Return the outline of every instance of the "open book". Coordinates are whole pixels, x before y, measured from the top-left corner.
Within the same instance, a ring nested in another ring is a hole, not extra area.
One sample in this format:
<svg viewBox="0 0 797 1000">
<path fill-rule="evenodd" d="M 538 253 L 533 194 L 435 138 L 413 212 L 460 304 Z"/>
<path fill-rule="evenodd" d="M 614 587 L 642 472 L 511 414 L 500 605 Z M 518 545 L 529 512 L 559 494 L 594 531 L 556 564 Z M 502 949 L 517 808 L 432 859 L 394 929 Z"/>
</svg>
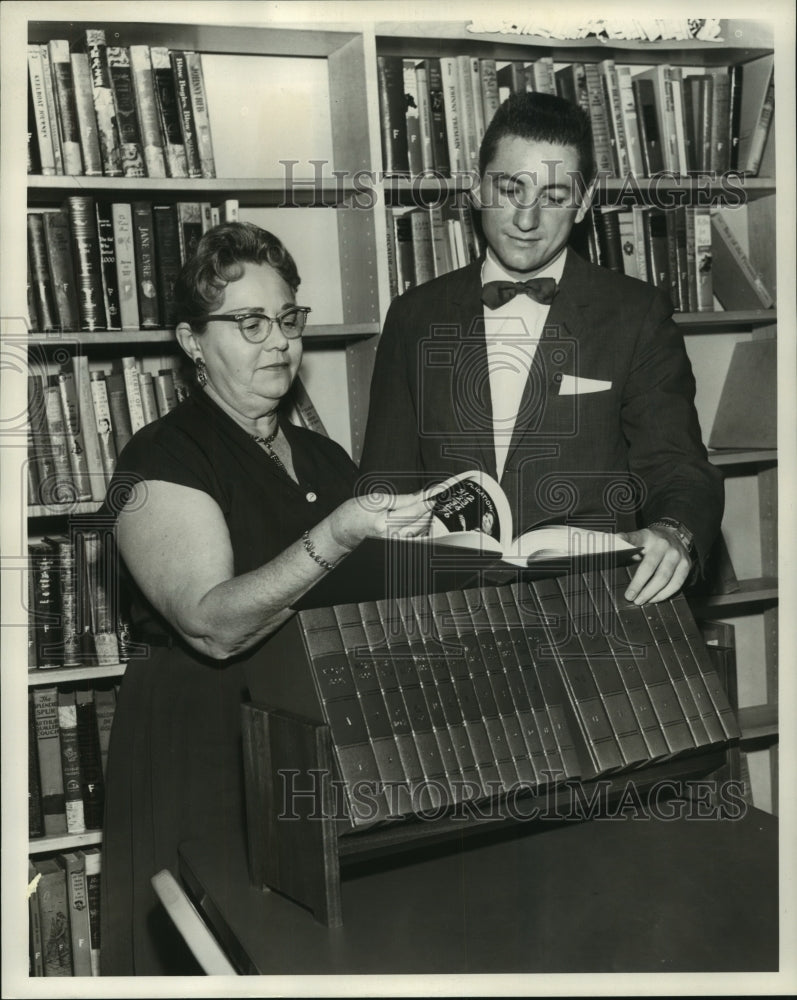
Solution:
<svg viewBox="0 0 797 1000">
<path fill-rule="evenodd" d="M 435 545 L 471 549 L 484 554 L 494 554 L 502 562 L 525 568 L 543 562 L 547 564 L 562 561 L 579 563 L 591 559 L 601 563 L 607 556 L 615 555 L 614 565 L 622 565 L 631 560 L 641 550 L 616 535 L 575 525 L 546 525 L 514 537 L 512 515 L 506 495 L 497 481 L 486 473 L 472 470 L 452 477 L 427 491 L 428 495 L 436 497 L 433 522 L 428 535 L 416 540 L 422 543 L 432 539 Z"/>
</svg>

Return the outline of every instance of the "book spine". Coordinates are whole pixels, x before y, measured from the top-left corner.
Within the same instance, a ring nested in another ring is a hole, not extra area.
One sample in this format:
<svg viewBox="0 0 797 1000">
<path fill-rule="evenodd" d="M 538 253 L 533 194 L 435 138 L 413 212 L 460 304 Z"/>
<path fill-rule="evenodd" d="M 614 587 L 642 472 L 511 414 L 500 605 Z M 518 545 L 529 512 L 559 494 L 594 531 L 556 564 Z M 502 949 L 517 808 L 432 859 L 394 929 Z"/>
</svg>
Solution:
<svg viewBox="0 0 797 1000">
<path fill-rule="evenodd" d="M 159 299 L 159 313 L 165 325 L 172 326 L 175 322 L 175 308 L 174 289 L 181 266 L 179 238 L 176 209 L 173 205 L 156 205 L 152 208 L 155 239 L 157 247 L 156 260 L 157 274 L 156 287 Z"/>
<path fill-rule="evenodd" d="M 478 155 L 485 130 L 485 118 L 482 97 L 481 62 L 477 57 L 469 57 L 465 73 L 470 86 L 475 129 L 475 137 L 471 168 L 474 171 L 478 169 Z"/>
<path fill-rule="evenodd" d="M 623 274 L 624 268 L 622 247 L 620 241 L 620 234 L 618 214 L 618 209 L 604 206 L 599 206 L 595 218 L 600 243 L 601 261 L 602 266 Z"/>
<path fill-rule="evenodd" d="M 432 732 L 442 764 L 445 781 L 444 789 L 440 790 L 441 799 L 456 803 L 469 796 L 469 790 L 464 781 L 455 747 L 455 738 L 447 723 L 431 662 L 427 654 L 425 642 L 415 617 L 411 601 L 406 597 L 391 601 L 393 612 L 400 620 L 418 680 L 422 708 L 428 716 Z"/>
<path fill-rule="evenodd" d="M 153 380 L 151 373 L 142 372 L 139 376 L 139 382 L 143 413 L 143 418 L 146 425 L 158 419 L 158 411 Z"/>
<path fill-rule="evenodd" d="M 359 705 L 365 723 L 384 795 L 384 810 L 387 815 L 405 815 L 412 812 L 412 797 L 408 777 L 404 769 L 396 737 L 391 730 L 388 708 L 382 692 L 375 660 L 370 653 L 359 606 L 355 604 L 334 606 L 333 610 L 343 647 L 346 652 Z"/>
<path fill-rule="evenodd" d="M 410 214 L 410 219 L 412 235 L 414 267 L 414 283 L 417 286 L 435 278 L 434 259 L 431 231 L 431 221 L 427 209 L 415 209 Z"/>
<path fill-rule="evenodd" d="M 33 543 L 28 548 L 31 597 L 29 612 L 33 629 L 37 665 L 40 670 L 61 666 L 63 661 L 63 656 L 58 573 L 57 560 L 47 544 Z M 43 774 L 39 778 L 43 782 Z"/>
<path fill-rule="evenodd" d="M 418 107 L 419 133 L 421 157 L 421 168 L 423 172 L 432 171 L 434 167 L 434 157 L 432 141 L 432 125 L 431 108 L 428 75 L 428 68 L 425 62 L 418 62 L 415 67 L 416 87 Z"/>
<path fill-rule="evenodd" d="M 434 269 L 434 275 L 439 276 L 452 270 L 452 263 L 451 252 L 448 237 L 448 231 L 441 207 L 430 207 L 429 211 Z"/>
<path fill-rule="evenodd" d="M 403 62 L 400 57 L 388 56 L 377 56 L 377 77 L 380 113 L 383 165 L 387 174 L 405 174 L 409 172 L 409 153 L 407 139 L 407 124 L 405 111 Z"/>
<path fill-rule="evenodd" d="M 418 90 L 415 69 L 415 59 L 402 59 L 402 75 L 405 109 L 405 118 L 407 149 L 407 160 L 410 174 L 415 175 L 420 174 L 423 169 L 423 161 L 422 157 Z"/>
<path fill-rule="evenodd" d="M 187 178 L 189 175 L 179 109 L 169 50 L 163 47 L 151 47 L 150 51 L 156 100 L 162 131 L 167 172 L 169 177 Z"/>
<path fill-rule="evenodd" d="M 82 789 L 86 828 L 89 830 L 102 828 L 104 800 L 104 789 L 97 723 L 93 691 L 80 690 L 76 693 L 77 723 L 80 757 Z"/>
<path fill-rule="evenodd" d="M 161 326 L 157 294 L 157 278 L 156 249 L 152 208 L 149 202 L 136 201 L 132 203 L 132 214 L 136 285 L 141 329 L 156 328 Z"/>
<path fill-rule="evenodd" d="M 586 650 L 591 650 L 595 657 L 605 660 L 607 670 L 614 664 L 624 686 L 651 761 L 669 756 L 670 748 L 666 739 L 642 672 L 643 666 L 637 664 L 632 647 L 628 647 L 618 640 L 614 629 L 612 605 L 599 574 L 583 574 L 586 600 L 583 608 L 593 624 L 592 632 L 598 632 L 591 638 L 588 630 L 582 630 L 581 641 Z"/>
<path fill-rule="evenodd" d="M 743 69 L 741 64 L 736 64 L 729 68 L 730 79 L 729 138 L 729 169 L 736 171 L 739 167 L 739 153 L 741 118 L 742 100 L 742 89 Z"/>
<path fill-rule="evenodd" d="M 471 84 L 471 59 L 466 55 L 456 56 L 456 81 L 458 100 L 463 170 L 472 171 L 478 160 L 478 151 L 477 134 L 473 88 Z"/>
<path fill-rule="evenodd" d="M 101 176 L 103 171 L 96 114 L 94 104 L 88 56 L 85 52 L 74 52 L 70 57 L 75 97 L 75 106 L 84 173 L 87 176 Z"/>
<path fill-rule="evenodd" d="M 172 369 L 160 369 L 154 379 L 154 387 L 157 406 L 159 416 L 163 416 L 172 410 L 177 406 L 177 399 Z M 296 382 L 293 383 L 295 388 Z"/>
<path fill-rule="evenodd" d="M 696 206 L 691 209 L 694 222 L 695 264 L 695 310 L 699 312 L 713 312 L 712 239 L 710 210 L 708 206 Z"/>
<path fill-rule="evenodd" d="M 614 164 L 617 177 L 625 177 L 629 170 L 629 166 L 621 104 L 614 60 L 607 59 L 599 62 L 607 115 L 609 122 Z"/>
<path fill-rule="evenodd" d="M 369 651 L 374 663 L 380 690 L 385 704 L 391 730 L 395 740 L 403 772 L 410 790 L 411 802 L 418 804 L 428 792 L 424 786 L 425 779 L 417 744 L 413 734 L 409 714 L 401 691 L 396 669 L 396 664 L 385 635 L 381 617 L 374 602 L 364 602 L 357 606 Z"/>
<path fill-rule="evenodd" d="M 106 484 L 110 484 L 115 467 L 117 457 L 112 428 L 112 421 L 106 380 L 104 371 L 91 371 L 90 376 L 90 391 L 96 426 L 102 467 Z"/>
<path fill-rule="evenodd" d="M 85 35 L 86 46 L 92 87 L 93 99 L 99 135 L 99 142 L 103 171 L 106 176 L 117 177 L 123 175 L 121 147 L 117 125 L 116 114 L 108 64 L 105 32 L 101 29 L 87 29 Z"/>
<path fill-rule="evenodd" d="M 39 48 L 41 55 L 44 90 L 50 124 L 55 162 L 55 174 L 64 175 L 63 153 L 61 143 L 61 126 L 58 115 L 58 109 L 55 91 L 55 83 L 53 75 L 53 69 L 47 44 L 41 44 Z"/>
<path fill-rule="evenodd" d="M 71 941 L 69 927 L 69 911 L 66 878 L 65 872 L 53 858 L 34 862 L 34 866 L 40 877 L 37 890 L 39 902 L 40 920 L 43 954 L 44 976 L 49 977 L 71 977 L 73 973 Z"/>
<path fill-rule="evenodd" d="M 386 259 L 387 263 L 390 299 L 395 298 L 399 293 L 399 287 L 397 253 L 395 225 L 393 213 L 390 206 L 386 206 L 385 217 Z"/>
<path fill-rule="evenodd" d="M 96 423 L 88 360 L 85 355 L 72 355 L 72 372 L 77 401 L 79 424 L 82 434 L 90 480 L 91 499 L 99 502 L 103 500 L 105 495 L 105 475 L 97 423 Z"/>
<path fill-rule="evenodd" d="M 752 176 L 758 176 L 766 143 L 774 116 L 775 98 L 774 76 L 770 76 L 770 80 L 767 89 L 764 101 L 752 132 L 743 171 Z"/>
<path fill-rule="evenodd" d="M 556 88 L 554 64 L 553 58 L 549 56 L 542 56 L 533 61 L 532 66 L 534 89 L 537 92 L 556 95 Z"/>
<path fill-rule="evenodd" d="M 75 270 L 72 255 L 69 219 L 68 212 L 64 209 L 52 212 L 45 212 L 41 216 L 49 269 L 58 320 L 58 328 L 64 331 L 76 331 L 79 327 L 79 315 L 77 291 L 75 283 Z"/>
<path fill-rule="evenodd" d="M 29 327 L 29 331 L 35 332 L 40 330 L 40 323 L 33 284 L 31 267 L 30 238 L 30 234 L 27 235 L 26 258 L 26 273 L 27 315 Z"/>
<path fill-rule="evenodd" d="M 614 170 L 608 113 L 604 101 L 600 71 L 597 65 L 592 63 L 584 63 L 587 94 L 589 99 L 589 112 L 592 128 L 593 144 L 596 167 L 599 172 L 608 176 L 612 175 Z"/>
<path fill-rule="evenodd" d="M 668 208 L 664 213 L 666 231 L 668 292 L 670 299 L 675 309 L 679 309 L 678 257 L 677 252 L 676 223 L 676 215 L 674 209 Z"/>
<path fill-rule="evenodd" d="M 95 207 L 93 198 L 89 196 L 72 196 L 68 198 L 73 254 L 77 273 L 78 291 L 78 305 L 80 317 L 81 331 L 94 332 L 107 329 L 107 319 L 105 313 Z"/>
<path fill-rule="evenodd" d="M 185 51 L 177 50 L 170 52 L 170 56 L 175 84 L 175 91 L 179 113 L 179 118 L 189 177 L 202 177 L 197 141 L 197 135 L 195 126 L 193 109 L 191 104 L 190 87 Z"/>
<path fill-rule="evenodd" d="M 194 257 L 200 239 L 202 235 L 202 225 L 201 208 L 199 202 L 178 202 L 176 205 L 178 229 L 182 264 Z"/>
<path fill-rule="evenodd" d="M 618 212 L 619 235 L 622 254 L 622 264 L 624 273 L 628 276 L 639 279 L 637 250 L 635 242 L 634 224 L 632 210 Z"/>
<path fill-rule="evenodd" d="M 147 176 L 155 178 L 163 178 L 167 176 L 160 122 L 155 94 L 149 45 L 130 45 L 129 56 L 136 110 L 140 128 L 143 156 Z"/>
<path fill-rule="evenodd" d="M 61 765 L 60 738 L 58 716 L 58 692 L 56 687 L 34 688 L 33 694 L 35 714 L 37 747 L 42 791 L 42 804 L 45 836 L 53 836 L 66 834 L 67 830 L 63 775 Z"/>
<path fill-rule="evenodd" d="M 44 821 L 42 807 L 42 797 L 41 782 L 37 746 L 35 712 L 33 693 L 29 689 L 28 694 L 28 834 L 31 839 L 44 836 Z M 32 615 L 32 601 L 30 610 Z"/>
<path fill-rule="evenodd" d="M 31 273 L 34 295 L 38 309 L 39 328 L 43 332 L 56 330 L 59 324 L 47 255 L 42 214 L 34 212 L 27 212 L 27 244 L 31 265 Z"/>
<path fill-rule="evenodd" d="M 75 852 L 65 852 L 59 856 L 59 862 L 63 866 L 66 876 L 73 963 L 73 975 L 79 977 L 92 975 L 90 948 L 90 935 L 85 864 L 81 855 Z"/>
<path fill-rule="evenodd" d="M 90 498 L 88 496 L 80 497 L 73 480 L 72 467 L 69 454 L 69 447 L 57 375 L 51 375 L 44 390 L 45 400 L 45 411 L 52 458 L 55 468 L 54 476 L 48 488 L 49 503 L 58 503 Z"/>
<path fill-rule="evenodd" d="M 683 73 L 681 67 L 671 66 L 668 70 L 667 78 L 671 89 L 673 110 L 673 122 L 674 126 L 677 172 L 684 175 L 688 172 L 689 167 L 686 143 L 685 118 L 683 95 Z"/>
<path fill-rule="evenodd" d="M 63 370 L 57 374 L 68 453 L 72 474 L 72 480 L 80 500 L 92 500 L 91 477 L 87 460 L 85 439 L 81 426 L 74 372 Z"/>
<path fill-rule="evenodd" d="M 41 174 L 49 176 L 56 174 L 55 157 L 53 143 L 52 127 L 55 123 L 50 121 L 44 82 L 44 71 L 40 48 L 35 44 L 29 44 L 27 48 L 27 57 L 29 82 L 35 125 L 36 146 L 38 150 Z"/>
<path fill-rule="evenodd" d="M 439 58 L 441 78 L 450 170 L 452 174 L 467 171 L 464 136 L 464 111 L 462 107 L 458 76 L 457 58 L 452 56 Z"/>
<path fill-rule="evenodd" d="M 633 205 L 632 214 L 634 233 L 634 241 L 636 249 L 638 277 L 644 281 L 650 281 L 649 261 L 647 254 L 646 227 L 646 219 L 649 212 L 649 206 Z"/>
<path fill-rule="evenodd" d="M 506 735 L 507 744 L 521 785 L 535 786 L 539 784 L 539 776 L 533 762 L 539 763 L 540 745 L 533 743 L 536 729 L 530 715 L 530 707 L 522 687 L 510 681 L 513 649 L 495 588 L 484 586 L 475 589 L 468 589 L 464 593 L 484 656 L 493 693 Z"/>
<path fill-rule="evenodd" d="M 29 934 L 30 975 L 34 977 L 44 977 L 43 946 L 41 934 L 41 927 L 38 892 L 38 882 L 36 869 L 33 863 L 29 858 L 28 865 L 28 881 L 27 892 L 28 900 Z"/>
<path fill-rule="evenodd" d="M 628 168 L 635 177 L 643 177 L 645 172 L 642 151 L 642 145 L 632 84 L 631 70 L 630 66 L 616 66 L 618 94 L 628 160 Z"/>
<path fill-rule="evenodd" d="M 368 731 L 334 613 L 332 608 L 319 608 L 298 613 L 298 622 L 308 655 L 313 679 L 332 738 L 333 750 L 346 788 L 351 822 L 356 826 L 387 815 L 386 799 L 379 789 L 379 770 L 368 736 Z M 376 815 L 364 815 L 356 809 L 356 788 L 372 792 L 371 800 L 376 809 Z"/>
<path fill-rule="evenodd" d="M 428 68 L 430 103 L 432 128 L 432 140 L 434 167 L 437 172 L 445 176 L 450 174 L 449 144 L 447 130 L 442 73 L 440 60 L 436 58 L 425 60 Z"/>
<path fill-rule="evenodd" d="M 687 236 L 686 206 L 677 206 L 673 211 L 675 218 L 675 230 L 676 262 L 678 306 L 680 310 L 685 312 L 689 310 L 689 274 Z"/>
<path fill-rule="evenodd" d="M 133 79 L 127 47 L 109 46 L 106 51 L 109 72 L 114 102 L 120 145 L 123 172 L 125 177 L 146 177 L 143 148 L 135 104 Z"/>
<path fill-rule="evenodd" d="M 547 718 L 550 732 L 542 731 L 548 742 L 552 779 L 559 780 L 580 777 L 582 766 L 574 740 L 574 734 L 564 706 L 566 697 L 556 665 L 543 651 L 547 646 L 547 638 L 543 629 L 544 617 L 534 605 L 530 597 L 529 584 L 509 584 L 515 607 L 514 613 L 521 626 L 518 632 L 524 636 L 527 647 L 523 662 L 529 665 L 524 672 L 524 678 L 533 706 L 537 698 Z"/>
<path fill-rule="evenodd" d="M 54 39 L 49 41 L 48 48 L 54 83 L 54 93 L 60 130 L 64 172 L 69 175 L 83 175 L 83 165 L 75 95 L 75 87 L 71 65 L 68 42 L 64 39 Z"/>
<path fill-rule="evenodd" d="M 186 58 L 192 108 L 201 176 L 205 178 L 216 178 L 215 162 L 203 70 L 202 65 L 202 55 L 197 52 L 189 51 L 185 53 Z"/>
<path fill-rule="evenodd" d="M 58 710 L 62 768 L 67 829 L 68 834 L 84 833 L 86 829 L 84 817 L 81 783 L 80 763 L 77 730 L 77 718 L 74 692 L 58 691 Z"/>
<path fill-rule="evenodd" d="M 89 919 L 91 974 L 95 976 L 100 976 L 100 911 L 101 861 L 101 851 L 97 848 L 88 848 L 80 852 L 84 858 L 86 886 L 87 908 Z"/>
<path fill-rule="evenodd" d="M 115 711 L 115 694 L 113 688 L 97 688 L 94 693 L 101 764 L 104 778 L 107 773 L 107 763 L 110 737 Z"/>
<path fill-rule="evenodd" d="M 88 608 L 89 623 L 93 648 L 93 656 L 99 666 L 111 665 L 119 662 L 119 653 L 117 636 L 115 630 L 115 617 L 113 607 L 113 590 L 112 565 L 104 556 L 101 535 L 96 531 L 81 531 L 83 577 L 85 584 L 85 602 Z"/>
<path fill-rule="evenodd" d="M 710 216 L 713 232 L 719 236 L 752 289 L 760 301 L 762 308 L 768 309 L 773 307 L 774 301 L 764 285 L 761 277 L 752 265 L 748 256 L 726 222 L 718 211 L 713 211 Z"/>
<path fill-rule="evenodd" d="M 685 210 L 686 220 L 686 255 L 688 279 L 688 311 L 693 312 L 698 311 L 697 294 L 696 253 L 695 230 L 695 206 L 687 206 Z"/>
<path fill-rule="evenodd" d="M 83 661 L 81 645 L 82 621 L 84 607 L 81 603 L 77 570 L 77 563 L 74 542 L 66 536 L 58 536 L 54 538 L 45 538 L 44 541 L 51 546 L 57 559 L 59 591 L 59 603 L 61 614 L 62 644 L 62 662 L 64 667 L 80 666 Z"/>
<path fill-rule="evenodd" d="M 463 772 L 464 778 L 473 775 L 478 787 L 476 792 L 477 798 L 493 795 L 501 789 L 506 775 L 505 764 L 500 771 L 492 743 L 496 731 L 493 722 L 488 726 L 470 667 L 472 648 L 470 654 L 460 635 L 460 628 L 451 613 L 451 608 L 447 595 L 443 593 L 434 593 L 427 596 L 433 637 L 444 651 L 455 696 L 470 752 L 466 756 L 468 765 Z"/>
<path fill-rule="evenodd" d="M 395 237 L 397 270 L 399 293 L 403 293 L 413 286 L 415 278 L 413 252 L 413 245 L 411 220 L 407 212 L 401 213 L 394 210 L 393 218 Z"/>
<path fill-rule="evenodd" d="M 130 416 L 130 425 L 134 434 L 145 425 L 143 405 L 141 397 L 139 374 L 139 365 L 135 357 L 122 357 L 122 371 Z"/>
<path fill-rule="evenodd" d="M 664 209 L 652 208 L 645 216 L 647 224 L 646 232 L 648 257 L 650 264 L 651 283 L 669 293 L 670 287 L 669 262 L 666 215 Z"/>
<path fill-rule="evenodd" d="M 95 206 L 98 247 L 103 298 L 106 315 L 107 327 L 108 331 L 121 331 L 119 296 L 111 203 L 98 201 Z"/>
<path fill-rule="evenodd" d="M 711 169 L 711 153 L 712 145 L 711 141 L 713 122 L 713 98 L 714 78 L 710 75 L 706 75 L 701 82 L 700 89 L 700 113 L 699 122 L 700 126 L 699 133 L 700 137 L 699 170 L 707 172 Z"/>
<path fill-rule="evenodd" d="M 115 202 L 110 205 L 113 230 L 121 329 L 125 331 L 139 330 L 140 324 L 137 289 L 132 207 L 130 203 Z"/>
<path fill-rule="evenodd" d="M 489 125 L 500 104 L 497 75 L 496 60 L 491 58 L 481 58 L 480 63 L 480 73 L 482 105 L 485 131 Z"/>
<path fill-rule="evenodd" d="M 641 141 L 644 166 L 646 176 L 652 177 L 664 170 L 664 163 L 659 122 L 656 104 L 655 91 L 652 81 L 645 79 L 633 78 L 632 83 Z"/>
<path fill-rule="evenodd" d="M 731 80 L 726 67 L 716 69 L 712 72 L 713 86 L 711 135 L 710 139 L 711 149 L 709 169 L 719 175 L 729 170 L 730 162 L 729 131 Z"/>
<path fill-rule="evenodd" d="M 106 381 L 108 390 L 109 406 L 111 413 L 114 440 L 117 456 L 121 455 L 123 448 L 131 438 L 133 433 L 127 396 L 126 386 L 124 376 L 120 373 L 112 372 L 106 376 Z"/>
<path fill-rule="evenodd" d="M 699 148 L 697 128 L 696 111 L 700 104 L 695 102 L 699 94 L 699 86 L 696 87 L 697 76 L 685 76 L 682 82 L 682 91 L 684 122 L 684 129 L 687 164 L 687 170 L 690 172 L 699 170 L 698 150 Z"/>
</svg>

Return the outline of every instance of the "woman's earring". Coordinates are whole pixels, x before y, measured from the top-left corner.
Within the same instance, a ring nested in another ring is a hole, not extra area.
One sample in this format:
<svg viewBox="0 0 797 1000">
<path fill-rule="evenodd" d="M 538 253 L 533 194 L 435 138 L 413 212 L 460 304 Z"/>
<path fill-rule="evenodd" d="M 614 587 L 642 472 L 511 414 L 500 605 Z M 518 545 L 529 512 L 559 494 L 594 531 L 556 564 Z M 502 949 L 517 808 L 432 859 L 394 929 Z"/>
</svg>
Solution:
<svg viewBox="0 0 797 1000">
<path fill-rule="evenodd" d="M 198 384 L 203 387 L 206 385 L 208 380 L 206 364 L 203 358 L 197 357 L 195 360 L 195 371 Z"/>
</svg>

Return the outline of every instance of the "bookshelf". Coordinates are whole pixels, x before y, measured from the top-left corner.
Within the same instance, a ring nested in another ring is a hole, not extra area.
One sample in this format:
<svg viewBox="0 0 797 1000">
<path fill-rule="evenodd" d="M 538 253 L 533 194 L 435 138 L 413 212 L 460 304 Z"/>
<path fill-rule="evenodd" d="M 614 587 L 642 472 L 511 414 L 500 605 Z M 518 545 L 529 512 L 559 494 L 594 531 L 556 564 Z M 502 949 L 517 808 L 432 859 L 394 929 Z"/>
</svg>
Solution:
<svg viewBox="0 0 797 1000">
<path fill-rule="evenodd" d="M 54 6 L 42 5 L 44 20 L 29 20 L 18 40 L 42 43 L 56 37 L 78 42 L 85 27 L 106 28 L 122 44 L 158 44 L 207 54 L 208 101 L 215 147 L 220 155 L 216 179 L 27 176 L 27 206 L 52 209 L 78 192 L 105 199 L 161 201 L 238 199 L 242 217 L 276 230 L 296 257 L 314 322 L 305 333 L 307 387 L 330 433 L 357 458 L 367 417 L 368 385 L 377 337 L 390 300 L 384 206 L 468 191 L 469 178 L 378 178 L 373 182 L 374 204 L 354 212 L 345 209 L 362 191 L 351 179 L 359 170 L 378 175 L 382 165 L 376 61 L 378 54 L 417 58 L 468 53 L 503 60 L 551 55 L 557 64 L 608 58 L 641 67 L 663 62 L 684 66 L 720 66 L 757 59 L 772 52 L 774 42 L 766 26 L 753 21 L 722 22 L 723 43 L 676 42 L 596 44 L 589 40 L 564 41 L 468 32 L 465 21 L 417 22 L 379 21 L 326 29 L 310 23 L 291 27 L 203 23 L 203 5 L 165 3 L 158 16 L 176 21 L 135 22 L 132 8 L 95 20 L 59 20 Z M 730 538 L 745 538 L 739 592 L 707 598 L 694 610 L 730 621 L 737 629 L 742 731 L 764 761 L 756 774 L 764 789 L 761 802 L 776 812 L 777 670 L 777 544 L 774 536 L 778 453 L 771 449 L 744 449 L 710 456 L 746 493 L 727 513 L 724 527 Z M 700 402 L 703 430 L 710 429 L 727 363 L 716 364 L 716 345 L 748 338 L 773 336 L 778 313 L 774 309 L 676 313 L 675 321 L 684 331 L 699 385 L 710 387 Z M 177 354 L 171 329 L 103 333 L 34 334 L 27 344 L 53 370 L 52 354 L 68 342 L 70 351 L 85 353 L 94 366 L 129 352 L 140 354 L 153 369 Z M 774 279 L 774 247 L 762 219 L 774 219 L 775 181 L 771 175 L 745 178 L 740 184 L 756 215 L 747 232 L 748 246 L 763 253 L 762 269 Z M 82 683 L 119 678 L 125 665 L 29 672 L 27 686 Z M 27 540 L 64 526 L 69 515 L 94 512 L 98 503 L 86 500 L 60 509 L 39 505 L 28 508 Z M 101 832 L 31 841 L 30 853 L 45 854 L 101 842 Z M 239 95 L 282 93 L 286 79 L 297 88 L 283 110 L 264 100 L 262 121 Z M 595 195 L 597 204 L 612 204 L 626 193 L 623 180 L 604 177 Z M 659 187 L 669 192 L 719 191 L 715 182 L 700 186 L 693 178 L 671 178 Z M 5 284 L 4 315 L 25 316 L 25 295 Z M 24 239 L 23 208 L 4 199 L 4 220 Z M 651 179 L 639 179 L 641 200 L 651 198 Z M 750 533 L 750 509 L 757 511 L 760 538 Z M 289 135 L 293 168 L 280 161 Z M 175 23 L 182 17 L 193 17 L 197 23 Z"/>
</svg>

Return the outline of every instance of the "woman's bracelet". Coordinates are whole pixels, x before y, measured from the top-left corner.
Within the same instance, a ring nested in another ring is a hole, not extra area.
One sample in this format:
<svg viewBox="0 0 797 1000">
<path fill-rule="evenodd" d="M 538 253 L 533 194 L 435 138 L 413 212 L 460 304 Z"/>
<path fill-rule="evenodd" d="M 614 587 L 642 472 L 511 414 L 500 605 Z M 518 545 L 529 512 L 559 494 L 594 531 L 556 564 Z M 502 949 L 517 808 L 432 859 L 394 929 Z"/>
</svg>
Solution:
<svg viewBox="0 0 797 1000">
<path fill-rule="evenodd" d="M 334 569 L 334 565 L 330 563 L 317 553 L 314 548 L 308 530 L 303 531 L 302 539 L 305 549 L 309 556 L 320 566 L 325 570 L 330 571 Z"/>
</svg>

